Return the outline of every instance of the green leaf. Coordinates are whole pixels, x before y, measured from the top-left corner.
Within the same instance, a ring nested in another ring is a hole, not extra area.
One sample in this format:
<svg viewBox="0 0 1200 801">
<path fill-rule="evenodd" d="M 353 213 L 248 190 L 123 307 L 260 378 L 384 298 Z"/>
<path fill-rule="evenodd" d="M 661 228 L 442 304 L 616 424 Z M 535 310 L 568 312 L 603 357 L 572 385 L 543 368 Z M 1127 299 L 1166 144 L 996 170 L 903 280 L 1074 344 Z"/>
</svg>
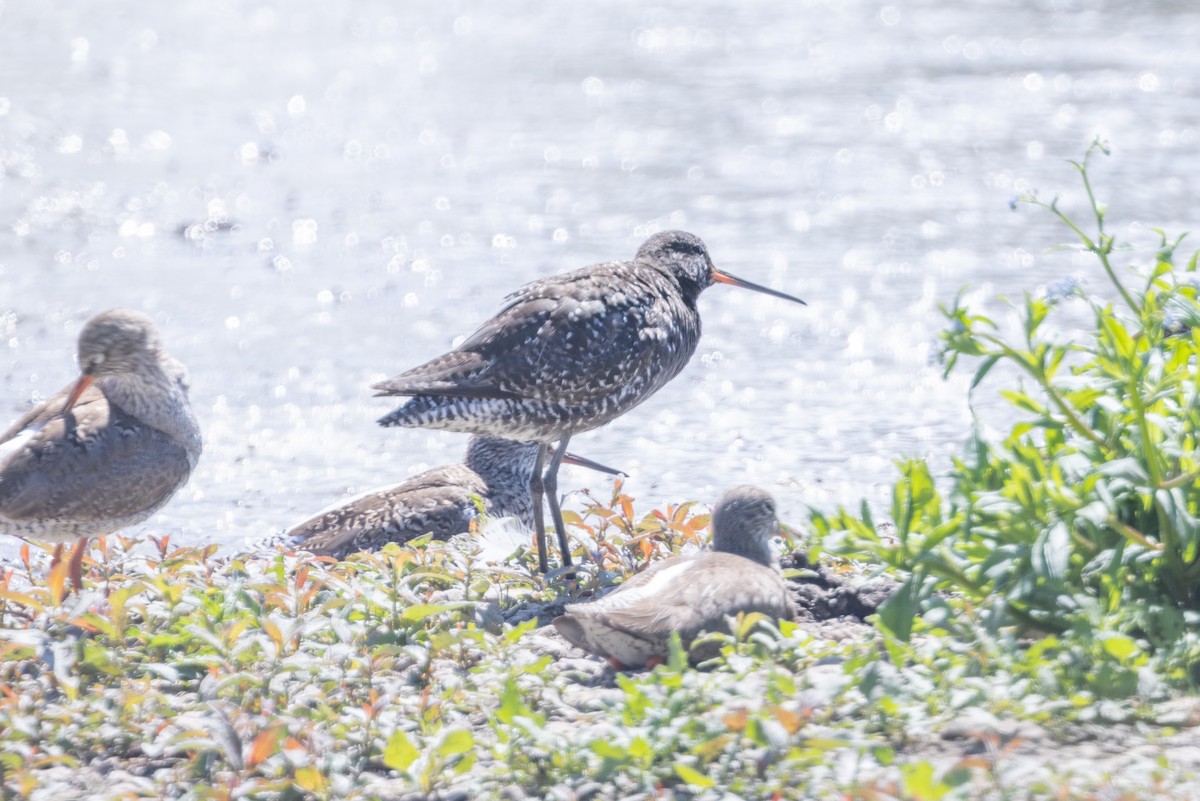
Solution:
<svg viewBox="0 0 1200 801">
<path fill-rule="evenodd" d="M 1041 533 L 1036 541 L 1032 555 L 1035 568 L 1039 574 L 1056 582 L 1062 582 L 1066 577 L 1071 551 L 1071 544 L 1069 532 L 1066 523 L 1059 521 L 1052 525 L 1050 529 Z"/>
<path fill-rule="evenodd" d="M 458 728 L 447 732 L 442 736 L 441 741 L 436 748 L 436 752 L 439 756 L 446 757 L 466 753 L 474 749 L 475 741 L 472 731 L 464 728 Z"/>
<path fill-rule="evenodd" d="M 1136 642 L 1128 636 L 1114 632 L 1107 632 L 1100 635 L 1101 644 L 1105 652 L 1125 665 L 1135 654 L 1139 653 L 1140 649 Z"/>
<path fill-rule="evenodd" d="M 1023 392 L 1010 390 L 1003 390 L 999 393 L 1005 398 L 1015 407 L 1040 416 L 1045 414 L 1046 410 L 1045 406 L 1033 399 L 1027 394 Z"/>
<path fill-rule="evenodd" d="M 296 768 L 294 775 L 296 786 L 305 791 L 312 793 L 321 793 L 325 788 L 325 780 L 319 769 L 313 766 L 305 766 Z"/>
<path fill-rule="evenodd" d="M 475 764 L 477 760 L 477 755 L 474 751 L 465 755 L 454 767 L 454 774 L 461 775 L 467 773 Z"/>
<path fill-rule="evenodd" d="M 999 355 L 993 355 L 983 360 L 980 366 L 976 371 L 969 386 L 971 390 L 975 389 L 978 385 L 1001 358 Z"/>
<path fill-rule="evenodd" d="M 915 574 L 907 579 L 895 593 L 878 607 L 878 619 L 880 626 L 901 642 L 907 643 L 911 637 L 913 625 L 923 600 L 927 597 L 932 587 L 927 588 L 925 578 Z"/>
<path fill-rule="evenodd" d="M 514 677 L 509 677 L 506 681 L 500 696 L 500 705 L 494 714 L 496 720 L 506 725 L 510 725 L 519 718 L 529 719 L 540 725 L 544 720 L 544 716 L 536 712 L 524 702 L 519 686 Z"/>
<path fill-rule="evenodd" d="M 547 654 L 533 662 L 516 669 L 523 674 L 539 674 L 549 666 L 553 660 L 551 656 Z"/>
<path fill-rule="evenodd" d="M 680 779 L 690 785 L 702 788 L 707 788 L 714 787 L 716 783 L 713 779 L 685 764 L 677 762 L 673 764 L 673 769 Z"/>
<path fill-rule="evenodd" d="M 616 745 L 606 740 L 595 740 L 589 743 L 589 748 L 600 757 L 611 760 L 622 762 L 629 760 L 629 755 L 626 749 Z"/>
<path fill-rule="evenodd" d="M 413 622 L 419 622 L 440 613 L 452 611 L 457 607 L 446 604 L 415 604 L 404 609 L 400 616 L 402 620 Z"/>
<path fill-rule="evenodd" d="M 1107 334 L 1110 341 L 1119 355 L 1127 360 L 1136 354 L 1136 344 L 1133 338 L 1123 324 L 1114 316 L 1110 313 L 1101 318 L 1102 331 Z"/>
<path fill-rule="evenodd" d="M 384 750 L 383 759 L 385 765 L 389 768 L 405 772 L 420 755 L 420 751 L 412 742 L 405 732 L 398 730 L 391 735 Z"/>
<path fill-rule="evenodd" d="M 654 758 L 654 751 L 652 747 L 645 738 L 638 736 L 633 739 L 630 743 L 627 750 L 629 755 L 647 764 Z"/>
<path fill-rule="evenodd" d="M 688 665 L 688 650 L 683 647 L 682 641 L 677 631 L 672 631 L 669 636 L 668 643 L 668 655 L 667 666 L 670 671 L 675 672 L 681 672 L 687 669 Z"/>
<path fill-rule="evenodd" d="M 930 762 L 922 761 L 904 764 L 900 765 L 905 796 L 923 801 L 937 801 L 945 796 L 951 788 L 937 779 L 934 767 Z"/>
</svg>

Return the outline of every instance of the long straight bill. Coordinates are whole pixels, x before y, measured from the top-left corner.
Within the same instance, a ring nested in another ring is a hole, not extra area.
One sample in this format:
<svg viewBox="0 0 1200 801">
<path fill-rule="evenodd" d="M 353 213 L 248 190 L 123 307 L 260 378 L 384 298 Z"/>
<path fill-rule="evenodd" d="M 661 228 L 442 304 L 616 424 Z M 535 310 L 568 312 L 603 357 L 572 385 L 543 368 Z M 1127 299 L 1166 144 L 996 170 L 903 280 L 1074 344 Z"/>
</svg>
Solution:
<svg viewBox="0 0 1200 801">
<path fill-rule="evenodd" d="M 600 472 L 620 476 L 628 476 L 625 472 L 609 467 L 597 462 L 576 455 L 568 451 L 564 456 L 563 462 L 591 469 Z"/>
<path fill-rule="evenodd" d="M 788 294 L 762 286 L 726 273 L 713 269 L 713 278 L 714 282 L 745 288 L 755 291 L 798 303 L 802 305 L 807 305 L 803 300 Z"/>
<path fill-rule="evenodd" d="M 77 381 L 68 397 L 61 413 L 62 415 L 71 410 L 83 393 L 93 382 L 93 378 L 89 375 L 83 373 Z"/>
</svg>

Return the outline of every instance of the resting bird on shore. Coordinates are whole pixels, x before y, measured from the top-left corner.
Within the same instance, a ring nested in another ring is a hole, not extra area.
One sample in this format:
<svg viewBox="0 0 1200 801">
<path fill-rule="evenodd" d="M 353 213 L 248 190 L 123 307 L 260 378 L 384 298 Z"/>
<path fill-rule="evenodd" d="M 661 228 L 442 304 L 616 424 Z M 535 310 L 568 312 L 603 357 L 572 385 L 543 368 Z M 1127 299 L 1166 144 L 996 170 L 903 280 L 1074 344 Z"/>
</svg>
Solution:
<svg viewBox="0 0 1200 801">
<path fill-rule="evenodd" d="M 453 351 L 374 386 L 379 395 L 412 396 L 410 400 L 378 421 L 384 426 L 428 427 L 540 442 L 532 491 L 541 571 L 547 570 L 542 496 L 548 497 L 564 565 L 572 564 L 557 498 L 557 470 L 572 435 L 604 425 L 647 399 L 685 368 L 697 345 L 701 327 L 697 304 L 700 293 L 715 282 L 740 286 L 799 303 L 804 301 L 716 270 L 701 239 L 689 233 L 670 231 L 650 236 L 631 261 L 603 263 L 530 283 L 509 296 L 504 308 Z M 549 444 L 557 441 L 559 449 L 542 474 Z"/>
<path fill-rule="evenodd" d="M 0 532 L 28 539 L 59 543 L 55 556 L 59 560 L 64 542 L 77 542 L 71 565 L 71 577 L 77 589 L 81 586 L 80 567 L 86 538 L 110 533 L 146 520 L 169 500 L 188 480 L 202 450 L 201 434 L 187 397 L 185 368 L 165 353 L 152 319 L 141 312 L 117 309 L 100 313 L 87 322 L 79 335 L 78 356 L 82 376 L 72 386 L 24 414 L 0 439 Z"/>
<path fill-rule="evenodd" d="M 530 487 L 539 445 L 478 435 L 471 438 L 463 464 L 441 466 L 412 477 L 395 486 L 366 493 L 322 512 L 257 547 L 280 545 L 339 558 L 358 551 L 379 549 L 388 542 L 403 543 L 428 533 L 441 540 L 466 532 L 479 514 L 473 497 L 478 495 L 489 518 L 514 517 L 528 529 L 534 528 Z M 563 461 L 612 474 L 620 472 L 568 453 Z"/>
<path fill-rule="evenodd" d="M 685 648 L 702 632 L 728 631 L 727 618 L 742 613 L 759 612 L 776 619 L 793 619 L 796 611 L 770 546 L 770 538 L 780 531 L 772 497 L 761 489 L 745 486 L 729 489 L 715 507 L 712 519 L 712 551 L 673 557 L 654 564 L 621 584 L 616 590 L 593 602 L 568 605 L 564 614 L 553 621 L 555 628 L 572 644 L 588 652 L 608 658 L 617 667 L 639 667 L 667 658 L 671 632 L 678 632 Z"/>
</svg>

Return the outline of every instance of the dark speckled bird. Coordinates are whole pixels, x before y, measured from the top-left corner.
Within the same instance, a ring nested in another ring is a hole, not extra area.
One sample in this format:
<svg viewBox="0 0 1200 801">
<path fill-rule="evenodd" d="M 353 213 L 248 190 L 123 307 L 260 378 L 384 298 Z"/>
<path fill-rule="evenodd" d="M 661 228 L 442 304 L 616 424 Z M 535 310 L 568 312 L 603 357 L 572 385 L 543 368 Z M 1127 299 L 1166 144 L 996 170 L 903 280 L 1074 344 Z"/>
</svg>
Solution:
<svg viewBox="0 0 1200 801">
<path fill-rule="evenodd" d="M 61 542 L 77 541 L 71 564 L 71 576 L 77 587 L 85 539 L 119 530 L 147 519 L 187 482 L 202 450 L 201 434 L 187 398 L 186 373 L 182 364 L 165 353 L 152 319 L 139 312 L 117 309 L 95 315 L 82 329 L 77 346 L 81 375 L 76 383 L 23 415 L 0 439 L 0 532 L 31 539 L 60 543 L 55 559 L 61 555 Z"/>
<path fill-rule="evenodd" d="M 370 491 L 322 512 L 258 547 L 281 545 L 341 559 L 356 551 L 375 550 L 390 542 L 401 544 L 428 533 L 441 540 L 466 532 L 478 515 L 474 497 L 481 499 L 484 511 L 493 518 L 514 517 L 528 529 L 533 529 L 533 513 L 530 489 L 539 444 L 478 435 L 469 441 L 464 463 L 436 467 L 386 489 Z M 562 461 L 613 474 L 620 472 L 570 453 Z"/>
<path fill-rule="evenodd" d="M 577 647 L 610 659 L 616 667 L 640 667 L 667 658 L 671 633 L 678 632 L 686 649 L 701 632 L 728 631 L 727 618 L 743 613 L 757 612 L 776 619 L 794 619 L 796 610 L 769 543 L 772 536 L 780 532 L 774 501 L 769 494 L 755 487 L 745 486 L 729 489 L 715 507 L 712 520 L 712 551 L 674 557 L 655 563 L 597 601 L 566 606 L 565 613 L 552 622 L 561 635 Z M 712 655 L 698 647 L 692 658 L 700 661 Z"/>
<path fill-rule="evenodd" d="M 696 303 L 702 291 L 716 282 L 739 286 L 803 304 L 801 300 L 716 270 L 701 239 L 687 232 L 667 231 L 648 238 L 632 261 L 603 263 L 530 283 L 509 296 L 502 310 L 453 351 L 374 386 L 379 395 L 412 396 L 410 400 L 380 420 L 380 425 L 432 428 L 486 434 L 542 443 L 536 458 L 533 501 L 541 570 L 547 571 L 542 495 L 547 495 L 565 566 L 572 563 L 557 497 L 557 469 L 571 435 L 601 426 L 646 400 L 681 371 L 694 353 L 702 330 Z M 543 475 L 548 443 L 557 441 L 559 457 L 551 458 Z"/>
</svg>

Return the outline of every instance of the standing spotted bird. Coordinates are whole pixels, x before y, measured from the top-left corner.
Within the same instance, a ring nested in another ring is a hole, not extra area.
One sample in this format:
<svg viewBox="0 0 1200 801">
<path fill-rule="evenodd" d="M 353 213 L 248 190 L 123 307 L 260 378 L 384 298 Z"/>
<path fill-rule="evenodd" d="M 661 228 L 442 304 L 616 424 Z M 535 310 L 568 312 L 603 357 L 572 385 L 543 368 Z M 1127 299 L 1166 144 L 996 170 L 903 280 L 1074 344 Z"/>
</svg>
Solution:
<svg viewBox="0 0 1200 801">
<path fill-rule="evenodd" d="M 389 488 L 368 492 L 324 511 L 263 544 L 268 547 L 282 545 L 337 558 L 362 550 L 377 550 L 390 541 L 401 544 L 428 533 L 441 540 L 466 532 L 478 516 L 475 499 L 482 503 L 483 511 L 493 518 L 514 517 L 526 528 L 533 528 L 533 512 L 530 489 L 539 445 L 478 435 L 471 437 L 463 463 L 432 468 Z M 563 461 L 614 475 L 621 472 L 570 453 Z"/>
<path fill-rule="evenodd" d="M 160 508 L 187 482 L 202 450 L 201 434 L 187 398 L 186 369 L 164 351 L 152 319 L 139 312 L 117 309 L 100 313 L 87 322 L 79 336 L 78 355 L 82 375 L 73 385 L 26 413 L 0 439 L 0 532 L 24 538 L 59 543 L 54 559 L 60 559 L 64 542 L 77 542 L 71 563 L 71 577 L 77 589 L 81 586 L 81 563 L 86 540 L 142 522 Z"/>
<path fill-rule="evenodd" d="M 773 619 L 794 619 L 796 611 L 769 542 L 780 530 L 772 497 L 759 488 L 746 486 L 729 489 L 715 507 L 712 520 L 712 551 L 674 557 L 655 563 L 597 601 L 567 606 L 564 614 L 552 622 L 561 635 L 577 647 L 608 659 L 617 667 L 639 667 L 667 658 L 671 633 L 678 632 L 685 649 L 703 632 L 728 631 L 727 618 L 743 613 L 759 612 Z"/>
<path fill-rule="evenodd" d="M 380 396 L 412 396 L 410 400 L 378 421 L 383 426 L 423 427 L 486 434 L 540 443 L 533 484 L 533 500 L 541 571 L 548 570 L 542 497 L 547 495 L 565 566 L 572 563 L 557 496 L 557 471 L 571 435 L 604 425 L 646 400 L 681 371 L 695 351 L 702 330 L 697 305 L 700 293 L 715 282 L 739 286 L 803 304 L 802 300 L 716 270 L 701 239 L 687 232 L 667 231 L 648 238 L 632 261 L 603 263 L 530 283 L 509 296 L 504 308 L 453 351 L 374 386 Z M 549 443 L 558 441 L 558 448 L 542 475 Z"/>
</svg>

